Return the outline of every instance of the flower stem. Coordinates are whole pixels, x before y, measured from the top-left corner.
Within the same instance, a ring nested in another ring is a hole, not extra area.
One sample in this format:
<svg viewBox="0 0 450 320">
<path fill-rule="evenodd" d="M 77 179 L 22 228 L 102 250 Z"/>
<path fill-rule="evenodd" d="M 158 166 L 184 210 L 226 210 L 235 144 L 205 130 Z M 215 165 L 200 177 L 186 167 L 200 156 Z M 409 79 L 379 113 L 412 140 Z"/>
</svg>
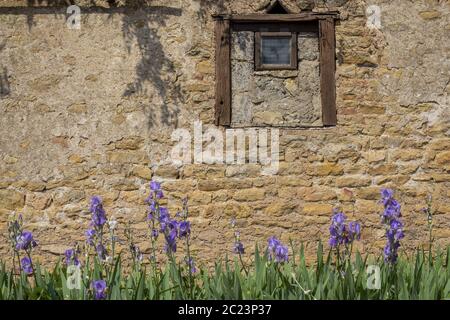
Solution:
<svg viewBox="0 0 450 320">
<path fill-rule="evenodd" d="M 36 273 L 35 268 L 33 262 L 31 258 L 30 250 L 26 250 L 26 253 L 30 261 L 30 264 L 34 278 L 35 282 L 35 287 L 37 287 L 38 286 Z"/>
<path fill-rule="evenodd" d="M 239 251 L 239 259 L 241 263 L 243 269 L 246 275 L 247 277 L 248 275 L 248 270 L 246 268 L 242 258 L 242 255 Z"/>
</svg>

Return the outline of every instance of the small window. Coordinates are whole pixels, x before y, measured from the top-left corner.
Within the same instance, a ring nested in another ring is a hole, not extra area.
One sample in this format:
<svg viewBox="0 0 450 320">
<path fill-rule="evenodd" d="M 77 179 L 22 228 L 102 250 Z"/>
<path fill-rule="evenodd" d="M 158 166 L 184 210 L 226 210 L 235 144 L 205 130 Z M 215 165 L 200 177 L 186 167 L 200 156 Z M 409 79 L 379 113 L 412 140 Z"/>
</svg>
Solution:
<svg viewBox="0 0 450 320">
<path fill-rule="evenodd" d="M 339 17 L 338 11 L 288 13 L 280 9 L 287 1 L 272 0 L 266 14 L 228 14 L 214 15 L 216 22 L 215 28 L 216 50 L 216 79 L 215 124 L 232 127 L 273 127 L 294 128 L 335 126 L 337 122 L 336 101 L 336 45 L 335 24 Z M 278 13 L 271 14 L 274 7 Z"/>
<path fill-rule="evenodd" d="M 255 37 L 255 70 L 293 70 L 297 69 L 297 35 L 293 32 L 256 32 Z"/>
</svg>

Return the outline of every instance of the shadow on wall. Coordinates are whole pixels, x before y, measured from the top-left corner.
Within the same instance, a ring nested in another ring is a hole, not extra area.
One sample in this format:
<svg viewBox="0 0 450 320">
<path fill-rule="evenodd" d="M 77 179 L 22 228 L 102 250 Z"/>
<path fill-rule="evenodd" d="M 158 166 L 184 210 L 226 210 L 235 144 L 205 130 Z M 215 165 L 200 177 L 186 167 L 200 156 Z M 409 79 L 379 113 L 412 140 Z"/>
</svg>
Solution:
<svg viewBox="0 0 450 320">
<path fill-rule="evenodd" d="M 135 19 L 129 14 L 125 14 L 123 20 L 123 34 L 129 49 L 133 40 L 136 40 L 141 54 L 141 59 L 136 68 L 136 79 L 134 83 L 129 84 L 123 96 L 130 96 L 136 93 L 144 93 L 144 83 L 148 81 L 152 82 L 163 102 L 161 106 L 161 116 L 160 123 L 167 125 L 172 125 L 177 128 L 177 116 L 179 111 L 178 104 L 185 103 L 185 101 L 181 86 L 177 82 L 176 69 L 173 62 L 165 55 L 161 40 L 158 34 L 158 28 L 166 26 L 166 20 L 168 16 L 181 16 L 183 10 L 176 8 L 157 6 L 151 6 L 151 0 L 121 0 L 127 8 L 138 8 L 143 11 L 144 21 L 152 22 L 140 26 L 140 19 Z M 219 10 L 224 9 L 223 0 L 192 0 L 200 3 L 199 6 L 198 16 L 201 21 L 205 20 L 212 9 Z M 155 119 L 150 115 L 148 121 L 149 129 L 153 126 Z M 170 74 L 175 75 L 168 80 L 161 78 L 162 74 Z M 167 100 L 169 96 L 175 106 L 170 110 Z M 115 7 L 116 0 L 109 0 L 111 7 Z"/>
<path fill-rule="evenodd" d="M 165 125 L 172 125 L 177 126 L 176 120 L 179 109 L 177 105 L 184 102 L 184 99 L 181 88 L 176 76 L 168 77 L 166 75 L 176 75 L 176 70 L 173 62 L 166 56 L 157 28 L 166 26 L 165 20 L 170 16 L 181 16 L 181 9 L 165 7 L 156 8 L 142 8 L 137 20 L 133 14 L 125 14 L 123 17 L 122 32 L 129 51 L 130 51 L 132 41 L 136 41 L 139 49 L 141 58 L 136 67 L 136 77 L 134 82 L 129 84 L 123 94 L 124 97 L 129 97 L 136 93 L 141 94 L 145 93 L 145 83 L 150 81 L 157 91 L 162 101 L 160 122 Z M 149 128 L 153 127 L 156 120 L 151 113 L 148 119 L 148 124 Z M 169 108 L 169 99 L 174 106 Z M 126 11 L 131 10 L 127 8 Z"/>
<path fill-rule="evenodd" d="M 152 5 L 153 0 L 108 0 L 109 8 L 95 6 L 96 0 L 89 0 L 84 2 L 85 6 L 81 8 L 82 14 L 106 14 L 110 15 L 119 14 L 123 15 L 122 32 L 129 51 L 133 41 L 137 42 L 142 57 L 136 66 L 136 74 L 135 81 L 129 84 L 123 93 L 123 97 L 129 97 L 135 94 L 143 94 L 145 89 L 145 83 L 150 82 L 158 93 L 162 101 L 159 124 L 177 126 L 177 115 L 179 111 L 178 105 L 185 102 L 184 96 L 176 74 L 174 63 L 167 57 L 157 29 L 166 25 L 166 21 L 170 16 L 182 16 L 182 9 L 166 6 Z M 28 26 L 31 30 L 34 24 L 33 17 L 37 14 L 66 14 L 67 7 L 77 2 L 73 0 L 27 0 L 28 7 L 6 7 L 0 8 L 0 14 L 11 14 L 26 15 Z M 206 19 L 209 13 L 216 10 L 223 10 L 223 0 L 191 0 L 198 2 L 200 9 L 198 13 L 199 19 Z M 158 119 L 155 119 L 153 114 L 149 114 L 148 127 L 153 127 Z M 4 91 L 3 86 L 5 80 L 2 75 L 2 95 L 9 90 L 6 82 Z M 175 77 L 166 77 L 173 73 Z M 153 107 L 150 100 L 149 107 Z"/>
<path fill-rule="evenodd" d="M 10 84 L 8 78 L 8 72 L 6 67 L 3 67 L 1 71 L 0 69 L 0 98 L 2 98 L 8 96 L 10 93 Z"/>
<path fill-rule="evenodd" d="M 10 83 L 8 79 L 8 71 L 6 67 L 1 67 L 0 70 L 0 98 L 3 98 L 9 95 L 11 91 L 10 90 Z M 2 42 L 4 43 L 0 43 L 0 50 L 1 52 L 6 45 L 6 41 Z"/>
</svg>

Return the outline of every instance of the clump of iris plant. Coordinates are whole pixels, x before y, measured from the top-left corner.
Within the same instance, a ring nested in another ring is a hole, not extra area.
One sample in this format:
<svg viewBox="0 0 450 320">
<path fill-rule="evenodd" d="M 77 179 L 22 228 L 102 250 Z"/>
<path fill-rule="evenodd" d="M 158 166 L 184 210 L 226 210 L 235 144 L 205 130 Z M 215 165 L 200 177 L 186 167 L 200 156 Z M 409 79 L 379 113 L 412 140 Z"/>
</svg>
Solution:
<svg viewBox="0 0 450 320">
<path fill-rule="evenodd" d="M 31 274 L 35 271 L 34 270 L 33 264 L 31 256 L 32 249 L 37 246 L 37 244 L 33 237 L 32 233 L 28 231 L 23 231 L 19 236 L 17 240 L 17 242 L 16 249 L 24 251 L 26 255 L 25 257 L 21 259 L 21 266 L 23 271 L 27 274 Z"/>
<path fill-rule="evenodd" d="M 337 262 L 338 266 L 344 261 L 345 261 L 351 257 L 353 242 L 356 240 L 360 240 L 361 232 L 361 228 L 359 222 L 353 221 L 348 223 L 346 222 L 347 218 L 345 214 L 339 210 L 335 209 L 331 220 L 331 224 L 329 228 L 330 235 L 329 244 L 331 248 L 336 250 Z"/>
<path fill-rule="evenodd" d="M 18 261 L 19 269 L 28 274 L 32 274 L 34 270 L 31 255 L 33 248 L 37 246 L 37 242 L 34 240 L 33 235 L 30 231 L 23 231 L 23 219 L 21 213 L 16 217 L 14 214 L 12 220 L 8 222 L 8 233 L 9 241 L 11 245 L 13 252 L 13 265 L 15 269 L 15 262 Z M 25 256 L 20 260 L 20 252 L 25 252 Z"/>
<path fill-rule="evenodd" d="M 269 238 L 268 241 L 268 246 L 267 251 L 269 260 L 273 260 L 277 263 L 280 263 L 287 262 L 289 259 L 288 247 L 282 244 L 280 240 L 273 236 L 274 237 Z"/>
<path fill-rule="evenodd" d="M 106 292 L 107 286 L 105 281 L 103 280 L 94 280 L 93 282 L 92 280 L 91 287 L 92 289 L 94 294 L 94 298 L 97 300 L 102 300 L 106 299 Z"/>
<path fill-rule="evenodd" d="M 14 253 L 13 256 L 13 263 L 15 267 L 15 259 L 16 257 L 19 265 L 19 269 L 29 275 L 33 274 L 34 270 L 33 263 L 31 256 L 32 250 L 37 246 L 37 242 L 34 240 L 32 232 L 23 230 L 23 220 L 22 215 L 19 214 L 18 218 L 14 215 L 13 219 L 8 223 L 9 239 Z M 25 252 L 25 256 L 20 260 L 20 253 Z"/>
<path fill-rule="evenodd" d="M 154 268 L 156 268 L 156 241 L 161 233 L 165 241 L 164 249 L 169 259 L 174 263 L 176 262 L 174 255 L 177 250 L 177 240 L 185 240 L 186 255 L 184 260 L 186 264 L 189 274 L 190 292 L 192 297 L 193 279 L 192 275 L 197 272 L 193 257 L 191 256 L 190 247 L 191 225 L 188 219 L 189 214 L 187 198 L 183 199 L 182 204 L 182 211 L 176 214 L 175 218 L 171 217 L 167 208 L 161 205 L 160 201 L 164 196 L 160 183 L 153 180 L 150 184 L 150 194 L 146 200 L 148 207 L 147 219 L 149 227 L 152 250 L 152 256 L 150 260 L 152 261 Z M 176 220 L 177 216 L 181 220 Z"/>
<path fill-rule="evenodd" d="M 233 249 L 234 253 L 238 255 L 239 257 L 240 262 L 245 273 L 248 274 L 248 272 L 246 267 L 243 261 L 242 255 L 244 254 L 245 250 L 244 246 L 240 239 L 240 231 L 236 230 L 236 220 L 234 217 L 231 221 L 231 226 L 234 231 L 234 244 Z"/>
<path fill-rule="evenodd" d="M 164 251 L 169 255 L 176 253 L 177 249 L 177 242 L 179 222 L 175 219 L 172 219 L 169 213 L 167 208 L 163 207 L 160 207 L 160 213 L 159 217 L 160 231 L 164 236 L 166 243 L 164 247 Z"/>
<path fill-rule="evenodd" d="M 192 265 L 193 261 L 189 249 L 189 243 L 191 232 L 191 226 L 188 220 L 188 212 L 187 199 L 183 199 L 183 208 L 182 212 L 177 214 L 176 217 L 181 217 L 180 221 L 176 220 L 176 218 L 172 218 L 167 208 L 161 205 L 160 201 L 164 196 L 160 183 L 156 181 L 152 181 L 150 184 L 150 194 L 146 201 L 149 207 L 148 206 L 147 220 L 149 225 L 151 242 L 152 242 L 152 255 L 151 260 L 156 259 L 156 241 L 160 234 L 163 235 L 165 241 L 164 250 L 171 260 L 173 259 L 173 255 L 177 250 L 177 239 L 184 239 L 186 243 L 187 256 L 186 261 L 189 261 L 188 265 Z"/>
<path fill-rule="evenodd" d="M 404 236 L 403 229 L 403 225 L 400 219 L 401 217 L 401 206 L 399 202 L 394 199 L 394 194 L 393 190 L 389 189 L 382 189 L 381 194 L 381 201 L 384 207 L 384 210 L 382 214 L 382 222 L 385 226 L 386 230 L 387 243 L 384 249 L 384 258 L 385 262 L 391 265 L 395 265 L 397 261 L 398 257 L 398 250 L 400 246 L 400 241 Z"/>
<path fill-rule="evenodd" d="M 336 209 L 335 208 L 332 218 L 331 224 L 329 228 L 330 235 L 329 244 L 332 248 L 337 248 L 342 245 L 347 245 L 352 244 L 354 240 L 360 240 L 360 236 L 361 228 L 359 222 L 353 221 L 347 224 L 346 222 L 347 218 L 344 213 Z"/>
<path fill-rule="evenodd" d="M 87 242 L 89 245 L 94 247 L 98 257 L 102 262 L 108 261 L 108 253 L 105 246 L 104 241 L 104 227 L 107 222 L 106 213 L 103 207 L 103 204 L 101 198 L 97 196 L 91 198 L 90 206 L 91 218 L 90 229 L 87 230 L 85 234 L 87 238 Z M 114 241 L 114 238 L 111 239 Z M 111 245 L 114 246 L 114 243 Z"/>
<path fill-rule="evenodd" d="M 159 236 L 159 232 L 157 224 L 160 219 L 159 214 L 160 216 L 161 208 L 159 202 L 164 196 L 164 195 L 161 189 L 161 184 L 155 181 L 150 182 L 150 194 L 146 200 L 147 205 L 148 203 L 147 221 L 149 226 L 151 243 L 152 253 L 150 259 L 152 263 L 156 266 L 155 261 L 156 263 L 156 241 Z M 162 209 L 164 216 L 165 208 Z"/>
</svg>

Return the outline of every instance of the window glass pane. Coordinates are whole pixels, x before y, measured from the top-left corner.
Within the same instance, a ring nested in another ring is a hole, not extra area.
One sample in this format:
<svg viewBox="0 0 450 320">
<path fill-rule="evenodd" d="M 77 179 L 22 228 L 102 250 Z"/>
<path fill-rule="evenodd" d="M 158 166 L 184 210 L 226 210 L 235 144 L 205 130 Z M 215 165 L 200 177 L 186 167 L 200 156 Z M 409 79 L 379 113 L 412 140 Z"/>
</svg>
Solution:
<svg viewBox="0 0 450 320">
<path fill-rule="evenodd" d="M 291 61 L 291 37 L 272 37 L 262 36 L 261 39 L 262 64 L 267 65 L 290 65 Z"/>
</svg>

